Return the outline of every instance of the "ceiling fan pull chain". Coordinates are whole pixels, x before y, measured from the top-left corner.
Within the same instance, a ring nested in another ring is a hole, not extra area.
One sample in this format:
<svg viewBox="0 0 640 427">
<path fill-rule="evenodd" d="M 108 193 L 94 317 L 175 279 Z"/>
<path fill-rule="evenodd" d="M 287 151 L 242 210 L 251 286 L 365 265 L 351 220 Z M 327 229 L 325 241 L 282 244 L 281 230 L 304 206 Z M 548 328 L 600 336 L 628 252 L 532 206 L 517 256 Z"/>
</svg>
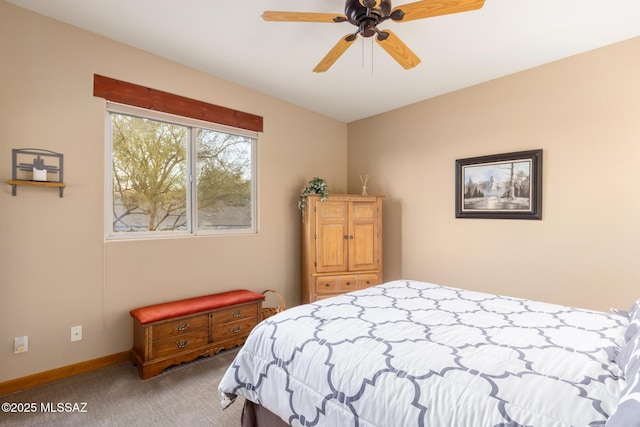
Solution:
<svg viewBox="0 0 640 427">
<path fill-rule="evenodd" d="M 371 38 L 371 43 L 370 41 L 371 47 L 371 75 L 373 78 L 374 74 L 374 47 L 373 38 Z"/>
<path fill-rule="evenodd" d="M 365 37 L 361 38 L 361 66 L 364 70 L 365 64 L 364 66 L 365 60 Z"/>
</svg>

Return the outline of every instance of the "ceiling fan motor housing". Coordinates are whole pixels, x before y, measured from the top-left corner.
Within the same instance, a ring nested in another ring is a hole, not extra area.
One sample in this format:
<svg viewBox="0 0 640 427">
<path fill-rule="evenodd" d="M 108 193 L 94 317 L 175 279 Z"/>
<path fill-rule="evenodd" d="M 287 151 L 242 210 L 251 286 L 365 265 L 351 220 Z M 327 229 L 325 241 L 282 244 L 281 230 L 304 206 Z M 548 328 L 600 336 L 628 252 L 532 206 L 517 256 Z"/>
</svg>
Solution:
<svg viewBox="0 0 640 427">
<path fill-rule="evenodd" d="M 346 0 L 345 9 L 345 14 L 349 19 L 351 23 L 355 22 L 361 31 L 361 36 L 368 37 L 376 35 L 375 28 L 382 18 L 388 17 L 391 11 L 391 0 L 381 0 L 378 7 L 367 8 L 362 5 L 359 0 Z M 370 14 L 368 15 L 368 10 L 370 10 Z"/>
</svg>

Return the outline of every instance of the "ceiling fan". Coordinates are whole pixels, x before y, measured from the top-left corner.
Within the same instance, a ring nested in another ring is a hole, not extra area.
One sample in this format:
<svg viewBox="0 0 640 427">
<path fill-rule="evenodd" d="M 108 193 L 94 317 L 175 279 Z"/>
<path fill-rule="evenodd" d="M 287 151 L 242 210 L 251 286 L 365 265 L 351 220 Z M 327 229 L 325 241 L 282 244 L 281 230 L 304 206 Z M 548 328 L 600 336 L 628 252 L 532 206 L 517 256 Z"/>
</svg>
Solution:
<svg viewBox="0 0 640 427">
<path fill-rule="evenodd" d="M 405 4 L 392 9 L 390 0 L 346 0 L 344 16 L 328 13 L 272 11 L 265 11 L 261 17 L 266 21 L 297 22 L 312 22 L 335 23 L 347 22 L 357 27 L 356 31 L 343 37 L 314 68 L 314 72 L 326 72 L 359 36 L 368 37 L 376 36 L 375 41 L 404 68 L 409 69 L 418 65 L 422 61 L 390 30 L 381 30 L 377 28 L 378 24 L 390 19 L 397 22 L 402 22 L 479 9 L 483 7 L 485 0 L 424 0 Z"/>
</svg>

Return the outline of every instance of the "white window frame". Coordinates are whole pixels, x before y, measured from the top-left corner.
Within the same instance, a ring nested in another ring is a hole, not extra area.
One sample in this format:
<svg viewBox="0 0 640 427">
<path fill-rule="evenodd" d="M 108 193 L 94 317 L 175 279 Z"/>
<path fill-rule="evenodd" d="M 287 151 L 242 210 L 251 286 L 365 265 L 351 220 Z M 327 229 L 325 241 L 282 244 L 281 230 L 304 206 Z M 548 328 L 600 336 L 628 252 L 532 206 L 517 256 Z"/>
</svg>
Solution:
<svg viewBox="0 0 640 427">
<path fill-rule="evenodd" d="M 104 223 L 106 240 L 129 240 L 214 235 L 242 235 L 258 233 L 257 166 L 257 132 L 171 114 L 113 102 L 107 102 L 105 114 L 106 129 L 105 140 L 105 208 Z M 111 117 L 112 113 L 132 116 L 154 120 L 191 128 L 189 146 L 189 180 L 190 184 L 187 194 L 187 230 L 177 231 L 113 232 L 113 189 L 112 124 Z M 196 181 L 193 175 L 197 161 L 196 150 L 197 152 L 196 134 L 193 130 L 198 128 L 241 136 L 251 139 L 251 224 L 249 228 L 237 229 L 201 230 L 197 227 L 198 222 L 197 195 Z"/>
</svg>

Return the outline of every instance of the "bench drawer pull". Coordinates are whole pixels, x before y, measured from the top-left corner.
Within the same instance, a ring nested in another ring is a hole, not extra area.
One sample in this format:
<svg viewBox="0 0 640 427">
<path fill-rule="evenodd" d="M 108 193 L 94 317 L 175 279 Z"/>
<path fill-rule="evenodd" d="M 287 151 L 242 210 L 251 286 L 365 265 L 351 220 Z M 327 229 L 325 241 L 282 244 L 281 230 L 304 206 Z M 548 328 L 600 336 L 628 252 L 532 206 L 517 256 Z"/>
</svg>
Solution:
<svg viewBox="0 0 640 427">
<path fill-rule="evenodd" d="M 176 342 L 175 346 L 180 349 L 184 348 L 189 344 L 189 340 L 188 339 L 184 339 L 177 342 Z"/>
<path fill-rule="evenodd" d="M 236 333 L 240 332 L 242 328 L 239 326 L 234 326 L 231 330 L 231 332 Z"/>
<path fill-rule="evenodd" d="M 233 312 L 232 311 L 231 316 L 235 318 L 239 318 L 241 315 L 241 310 L 238 310 Z"/>
<path fill-rule="evenodd" d="M 190 325 L 189 322 L 182 322 L 184 323 L 177 324 L 175 328 L 178 331 L 183 331 L 188 329 Z"/>
</svg>

